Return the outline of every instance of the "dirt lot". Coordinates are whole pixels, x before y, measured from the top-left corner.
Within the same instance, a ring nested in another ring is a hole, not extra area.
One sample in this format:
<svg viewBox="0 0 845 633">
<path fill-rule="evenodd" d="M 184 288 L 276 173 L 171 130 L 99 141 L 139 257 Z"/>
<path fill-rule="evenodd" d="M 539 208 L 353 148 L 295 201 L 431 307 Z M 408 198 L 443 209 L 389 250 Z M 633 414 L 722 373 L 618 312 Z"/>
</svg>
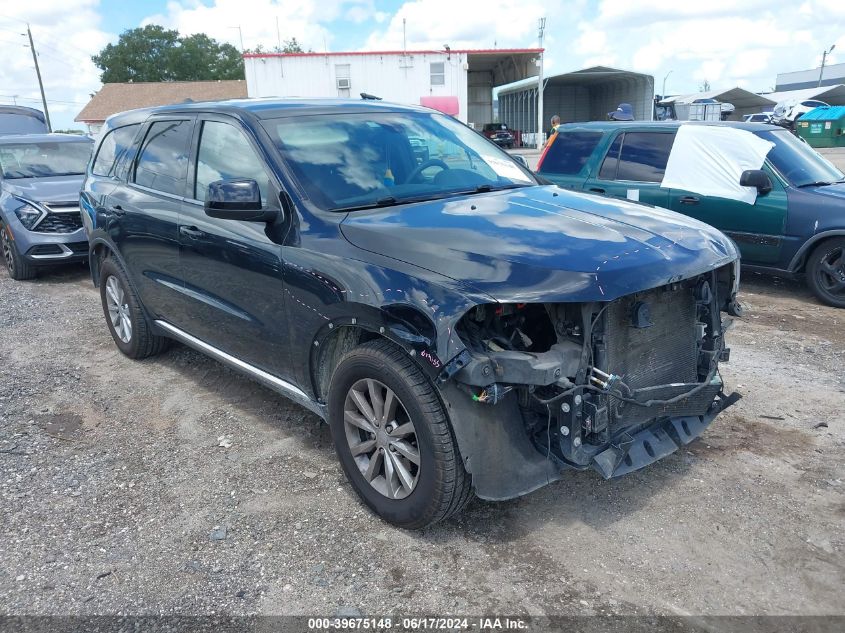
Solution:
<svg viewBox="0 0 845 633">
<path fill-rule="evenodd" d="M 181 346 L 156 359 L 136 363 L 121 356 L 107 334 L 97 295 L 81 267 L 48 275 L 32 283 L 15 283 L 0 275 L 0 612 L 52 614 L 143 613 L 379 614 L 498 613 L 527 614 L 657 613 L 668 614 L 842 614 L 845 579 L 845 413 L 845 312 L 820 306 L 801 285 L 757 276 L 745 280 L 743 296 L 749 314 L 731 331 L 732 360 L 722 371 L 729 386 L 746 395 L 694 444 L 647 469 L 618 480 L 604 481 L 592 472 L 576 473 L 523 499 L 497 504 L 475 501 L 460 518 L 416 534 L 391 528 L 362 508 L 337 465 L 327 432 L 314 416 L 264 388 Z"/>
</svg>

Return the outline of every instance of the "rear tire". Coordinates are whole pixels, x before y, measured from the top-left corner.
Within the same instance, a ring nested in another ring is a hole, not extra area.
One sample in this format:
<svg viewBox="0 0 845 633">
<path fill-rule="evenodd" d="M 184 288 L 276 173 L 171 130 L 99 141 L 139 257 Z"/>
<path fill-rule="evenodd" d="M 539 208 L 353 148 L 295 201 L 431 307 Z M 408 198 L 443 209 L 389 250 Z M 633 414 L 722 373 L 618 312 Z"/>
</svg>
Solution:
<svg viewBox="0 0 845 633">
<path fill-rule="evenodd" d="M 845 308 L 845 238 L 835 238 L 826 240 L 816 247 L 809 256 L 805 267 L 808 285 L 820 301 L 830 306 L 841 308 Z"/>
<path fill-rule="evenodd" d="M 0 247 L 5 265 L 10 276 L 14 280 L 30 280 L 35 278 L 37 274 L 37 269 L 24 259 L 23 255 L 18 250 L 15 240 L 10 237 L 7 228 L 4 223 L 0 222 Z"/>
<path fill-rule="evenodd" d="M 154 334 L 143 310 L 139 299 L 129 281 L 124 269 L 115 258 L 109 257 L 102 261 L 99 273 L 100 293 L 103 310 L 109 330 L 119 350 L 125 355 L 134 359 L 141 359 L 161 353 L 169 346 L 171 340 Z"/>
<path fill-rule="evenodd" d="M 339 362 L 332 376 L 328 397 L 329 422 L 336 451 L 346 476 L 365 504 L 386 521 L 403 528 L 419 529 L 445 519 L 463 509 L 472 496 L 471 480 L 465 469 L 444 407 L 434 387 L 404 351 L 385 340 L 375 340 L 351 350 Z M 385 413 L 391 400 L 394 404 L 392 413 Z"/>
</svg>

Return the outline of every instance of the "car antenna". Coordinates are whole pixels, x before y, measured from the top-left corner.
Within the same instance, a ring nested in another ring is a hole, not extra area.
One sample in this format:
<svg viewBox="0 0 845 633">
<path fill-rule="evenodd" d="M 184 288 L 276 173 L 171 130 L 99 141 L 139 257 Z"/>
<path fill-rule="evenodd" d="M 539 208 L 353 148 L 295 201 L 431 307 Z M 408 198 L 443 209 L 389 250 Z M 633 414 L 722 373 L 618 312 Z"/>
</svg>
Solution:
<svg viewBox="0 0 845 633">
<path fill-rule="evenodd" d="M 360 96 L 362 100 L 382 100 L 382 98 L 368 93 L 362 92 Z"/>
</svg>

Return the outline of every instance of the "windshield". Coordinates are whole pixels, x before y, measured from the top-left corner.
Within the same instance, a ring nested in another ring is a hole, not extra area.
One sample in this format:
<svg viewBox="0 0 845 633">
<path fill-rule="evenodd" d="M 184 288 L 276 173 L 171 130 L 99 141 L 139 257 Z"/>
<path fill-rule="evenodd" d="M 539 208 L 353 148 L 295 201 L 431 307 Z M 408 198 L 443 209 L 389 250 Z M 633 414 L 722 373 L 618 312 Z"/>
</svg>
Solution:
<svg viewBox="0 0 845 633">
<path fill-rule="evenodd" d="M 759 132 L 758 136 L 776 144 L 768 153 L 767 158 L 780 174 L 795 187 L 800 187 L 815 184 L 827 184 L 841 181 L 845 176 L 841 171 L 811 148 L 808 144 L 800 140 L 786 130 Z"/>
<path fill-rule="evenodd" d="M 5 179 L 35 178 L 84 174 L 91 151 L 92 142 L 48 142 L 34 143 L 0 144 L 0 168 Z"/>
<path fill-rule="evenodd" d="M 349 210 L 456 195 L 538 184 L 530 172 L 478 133 L 451 118 L 437 114 L 401 112 L 310 116 L 265 120 L 263 124 L 292 170 L 299 183 L 316 204 L 328 210 Z"/>
</svg>

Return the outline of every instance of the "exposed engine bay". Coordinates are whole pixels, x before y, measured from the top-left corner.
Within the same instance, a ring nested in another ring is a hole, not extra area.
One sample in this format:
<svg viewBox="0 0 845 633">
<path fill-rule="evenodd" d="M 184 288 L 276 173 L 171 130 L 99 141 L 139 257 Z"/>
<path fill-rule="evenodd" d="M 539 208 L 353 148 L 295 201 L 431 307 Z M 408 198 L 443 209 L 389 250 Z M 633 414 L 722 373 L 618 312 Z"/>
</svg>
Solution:
<svg viewBox="0 0 845 633">
<path fill-rule="evenodd" d="M 455 330 L 470 351 L 470 358 L 455 376 L 458 385 L 479 406 L 496 406 L 510 398 L 516 401 L 526 433 L 537 450 L 563 467 L 596 468 L 605 478 L 624 474 L 654 461 L 694 439 L 717 413 L 738 399 L 738 395 L 725 396 L 717 365 L 730 359 L 723 335 L 730 320 L 723 323 L 721 312 L 733 309 L 735 284 L 733 264 L 692 278 L 604 302 L 537 304 L 483 304 L 471 309 L 460 321 Z"/>
</svg>

